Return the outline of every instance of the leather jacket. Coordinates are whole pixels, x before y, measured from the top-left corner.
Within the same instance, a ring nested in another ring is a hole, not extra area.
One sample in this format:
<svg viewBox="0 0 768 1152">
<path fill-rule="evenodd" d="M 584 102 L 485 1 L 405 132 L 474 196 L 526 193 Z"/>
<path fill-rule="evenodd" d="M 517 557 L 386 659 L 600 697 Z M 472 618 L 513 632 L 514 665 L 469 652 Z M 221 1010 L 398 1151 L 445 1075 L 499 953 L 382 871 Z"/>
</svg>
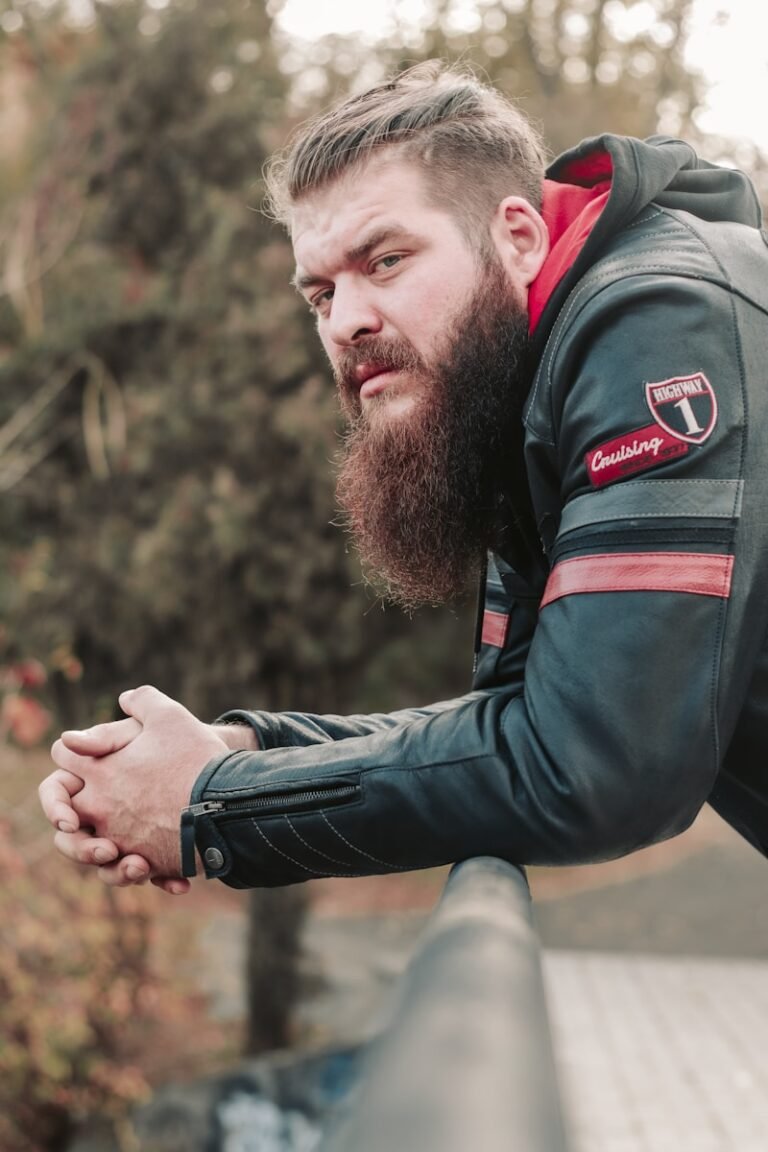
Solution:
<svg viewBox="0 0 768 1152">
<path fill-rule="evenodd" d="M 229 753 L 205 766 L 182 819 L 183 866 L 192 873 L 195 842 L 209 874 L 235 887 L 280 885 L 328 875 L 355 875 L 422 868 L 487 853 L 521 864 L 575 864 L 615 857 L 684 831 L 707 799 L 762 852 L 768 853 L 768 424 L 768 248 L 754 191 L 744 175 L 705 164 L 680 141 L 604 137 L 586 142 L 554 163 L 550 180 L 602 194 L 601 213 L 571 250 L 538 309 L 534 338 L 537 368 L 523 415 L 520 440 L 511 450 L 507 543 L 489 561 L 481 642 L 472 691 L 458 699 L 392 714 L 347 717 L 236 711 L 227 716 L 253 725 L 263 751 Z"/>
</svg>

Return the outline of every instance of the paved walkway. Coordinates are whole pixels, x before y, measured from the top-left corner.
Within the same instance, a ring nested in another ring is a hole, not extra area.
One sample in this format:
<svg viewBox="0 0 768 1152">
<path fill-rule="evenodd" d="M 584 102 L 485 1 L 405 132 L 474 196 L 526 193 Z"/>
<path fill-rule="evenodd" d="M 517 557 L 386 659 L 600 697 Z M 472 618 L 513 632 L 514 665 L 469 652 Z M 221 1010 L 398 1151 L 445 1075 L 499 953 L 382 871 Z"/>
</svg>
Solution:
<svg viewBox="0 0 768 1152">
<path fill-rule="evenodd" d="M 768 863 L 737 838 L 713 846 L 660 873 L 538 905 L 535 912 L 544 944 L 544 970 L 556 1057 L 573 1152 L 768 1152 Z M 373 1035 L 386 1017 L 393 990 L 409 959 L 425 919 L 421 913 L 401 913 L 382 916 L 310 917 L 304 941 L 315 972 L 323 976 L 323 991 L 302 1005 L 298 1015 L 299 1042 L 310 1047 L 354 1043 Z M 212 917 L 200 939 L 214 1012 L 222 1018 L 242 1016 L 243 919 L 235 914 Z"/>
<path fill-rule="evenodd" d="M 554 1047 L 573 1152 L 768 1152 L 768 962 L 760 960 L 697 958 L 580 951 L 547 950 L 543 962 Z M 405 968 L 423 923 L 423 917 L 404 914 L 379 920 L 364 918 L 310 921 L 306 946 L 325 977 L 324 991 L 303 1004 L 298 1020 L 303 1040 L 312 1046 L 355 1042 L 372 1036 L 385 1018 L 398 979 Z M 237 985 L 218 986 L 217 1014 L 234 1017 L 243 1012 Z M 238 925 L 211 924 L 211 945 L 220 950 L 227 930 L 232 934 L 228 949 L 232 957 Z"/>
<path fill-rule="evenodd" d="M 768 963 L 757 961 L 729 961 L 580 952 L 548 952 L 543 962 L 560 1085 L 574 1152 L 767 1152 L 768 1138 Z"/>
</svg>

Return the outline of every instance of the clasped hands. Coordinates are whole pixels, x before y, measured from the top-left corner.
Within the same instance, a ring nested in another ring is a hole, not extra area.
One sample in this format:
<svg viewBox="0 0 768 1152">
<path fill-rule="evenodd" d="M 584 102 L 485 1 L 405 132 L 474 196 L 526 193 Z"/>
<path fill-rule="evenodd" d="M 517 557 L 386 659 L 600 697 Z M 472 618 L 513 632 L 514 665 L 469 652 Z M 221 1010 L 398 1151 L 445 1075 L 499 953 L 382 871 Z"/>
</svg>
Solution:
<svg viewBox="0 0 768 1152">
<path fill-rule="evenodd" d="M 122 693 L 118 701 L 127 718 L 81 731 L 65 731 L 51 749 L 57 768 L 38 788 L 44 814 L 56 830 L 54 842 L 59 852 L 72 861 L 96 866 L 101 879 L 110 886 L 123 886 L 150 881 L 170 894 L 187 893 L 191 883 L 181 876 L 179 828 L 181 810 L 188 805 L 193 785 L 207 762 L 232 750 L 256 747 L 253 732 L 246 726 L 213 726 L 202 723 L 183 706 L 152 687 L 144 686 Z"/>
</svg>

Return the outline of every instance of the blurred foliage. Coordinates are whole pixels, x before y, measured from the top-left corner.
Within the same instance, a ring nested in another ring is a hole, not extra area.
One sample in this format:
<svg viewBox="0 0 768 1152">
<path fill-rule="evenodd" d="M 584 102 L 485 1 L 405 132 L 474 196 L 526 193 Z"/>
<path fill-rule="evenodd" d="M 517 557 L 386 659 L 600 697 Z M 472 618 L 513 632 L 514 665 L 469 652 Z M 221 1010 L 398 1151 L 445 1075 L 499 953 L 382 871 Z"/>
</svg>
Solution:
<svg viewBox="0 0 768 1152">
<path fill-rule="evenodd" d="M 525 112 L 540 125 L 554 154 L 586 137 L 608 131 L 643 137 L 658 131 L 690 135 L 693 114 L 701 98 L 701 81 L 685 68 L 683 52 L 693 0 L 473 0 L 424 0 L 418 26 L 408 19 L 406 9 L 395 8 L 390 29 L 374 47 L 349 37 L 327 37 L 322 45 L 285 42 L 282 64 L 294 78 L 292 97 L 299 108 L 325 100 L 351 83 L 358 88 L 389 71 L 432 56 L 466 61 L 520 103 Z"/>
<path fill-rule="evenodd" d="M 110 714 L 117 691 L 140 680 L 153 682 L 206 717 L 233 703 L 318 710 L 392 706 L 458 690 L 468 681 L 468 623 L 463 614 L 425 612 L 410 626 L 394 612 L 371 611 L 357 574 L 333 526 L 332 458 L 337 444 L 333 392 L 304 308 L 286 286 L 292 266 L 288 243 L 258 212 L 260 167 L 294 122 L 322 99 L 424 56 L 468 57 L 542 122 L 554 149 L 603 128 L 645 135 L 665 119 L 687 124 L 698 90 L 680 63 L 688 0 L 648 0 L 657 18 L 638 22 L 636 5 L 610 0 L 480 0 L 472 11 L 453 0 L 434 0 L 430 17 L 418 31 L 401 24 L 376 47 L 332 37 L 305 48 L 274 35 L 267 5 L 247 0 L 100 3 L 88 24 L 68 22 L 66 5 L 18 0 L 4 19 L 0 52 L 36 122 L 1 178 L 0 437 L 0 613 L 11 643 L 51 666 L 51 704 L 67 724 Z M 84 672 L 74 681 L 59 670 L 75 660 Z"/>
<path fill-rule="evenodd" d="M 51 715 L 37 697 L 47 680 L 47 671 L 38 660 L 29 659 L 11 663 L 0 663 L 0 750 L 8 740 L 19 747 L 32 747 L 41 743 L 48 734 L 51 726 Z M 0 658 L 2 655 L 2 634 L 0 630 Z"/>
<path fill-rule="evenodd" d="M 339 593 L 351 583 L 346 558 L 328 522 L 333 505 L 327 458 L 335 449 L 331 391 L 312 360 L 306 318 L 285 288 L 292 265 L 287 244 L 250 205 L 262 160 L 278 138 L 285 88 L 268 41 L 268 23 L 262 5 L 222 0 L 199 10 L 184 2 L 157 13 L 139 2 L 97 8 L 97 24 L 79 35 L 70 71 L 36 70 L 35 81 L 58 88 L 22 197 L 5 207 L 5 296 L 1 306 L 0 486 L 7 492 L 2 505 L 0 608 L 10 638 L 48 663 L 55 652 L 81 661 L 84 676 L 75 683 L 53 671 L 54 702 L 67 720 L 108 713 L 117 690 L 138 679 L 153 681 L 206 715 L 226 704 L 315 697 L 326 669 L 360 658 L 359 607 Z M 32 68 L 18 44 L 20 33 L 6 48 Z M 55 45 L 52 12 L 41 23 Z"/>
<path fill-rule="evenodd" d="M 0 827 L 0 865 L 4 879 L 0 895 L 0 1146 L 4 1152 L 36 1152 L 63 1147 L 77 1122 L 96 1112 L 111 1119 L 119 1131 L 130 1107 L 149 1093 L 141 1067 L 141 1053 L 160 1040 L 165 1020 L 180 1011 L 181 995 L 156 981 L 149 964 L 149 919 L 138 893 L 114 893 L 97 885 L 84 885 L 78 872 L 51 866 L 50 850 L 40 853 L 38 846 L 6 817 Z"/>
<path fill-rule="evenodd" d="M 27 762 L 19 750 L 38 744 L 48 732 L 52 718 L 38 698 L 47 684 L 46 668 L 35 658 L 0 664 L 0 782 L 4 813 L 0 823 L 0 868 L 4 880 L 0 889 L 0 1148 L 5 1152 L 59 1152 L 82 1121 L 98 1114 L 121 1148 L 135 1148 L 129 1116 L 133 1106 L 148 1095 L 149 1054 L 167 1038 L 167 1028 L 199 1011 L 197 998 L 182 990 L 180 982 L 159 978 L 152 956 L 152 921 L 143 892 L 117 892 L 94 883 L 83 883 L 83 870 L 65 864 L 52 848 L 51 836 L 29 782 Z M 74 665 L 66 673 L 75 679 L 80 670 Z"/>
</svg>

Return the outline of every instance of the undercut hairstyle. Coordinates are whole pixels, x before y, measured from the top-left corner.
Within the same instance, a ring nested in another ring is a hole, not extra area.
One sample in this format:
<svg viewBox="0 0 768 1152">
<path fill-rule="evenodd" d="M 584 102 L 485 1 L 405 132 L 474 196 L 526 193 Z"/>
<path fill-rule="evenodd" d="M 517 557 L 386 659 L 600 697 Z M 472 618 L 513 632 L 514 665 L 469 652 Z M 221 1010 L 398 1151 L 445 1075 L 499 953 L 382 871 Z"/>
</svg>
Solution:
<svg viewBox="0 0 768 1152">
<path fill-rule="evenodd" d="M 347 99 L 302 126 L 283 151 L 272 158 L 265 170 L 267 190 L 266 211 L 290 231 L 292 208 L 305 197 L 327 186 L 387 149 L 395 158 L 416 164 L 424 174 L 428 197 L 435 206 L 452 213 L 471 240 L 484 242 L 496 206 L 508 195 L 520 195 L 540 210 L 546 157 L 543 142 L 537 130 L 513 102 L 466 70 L 434 60 L 412 67 L 387 82 Z"/>
</svg>

